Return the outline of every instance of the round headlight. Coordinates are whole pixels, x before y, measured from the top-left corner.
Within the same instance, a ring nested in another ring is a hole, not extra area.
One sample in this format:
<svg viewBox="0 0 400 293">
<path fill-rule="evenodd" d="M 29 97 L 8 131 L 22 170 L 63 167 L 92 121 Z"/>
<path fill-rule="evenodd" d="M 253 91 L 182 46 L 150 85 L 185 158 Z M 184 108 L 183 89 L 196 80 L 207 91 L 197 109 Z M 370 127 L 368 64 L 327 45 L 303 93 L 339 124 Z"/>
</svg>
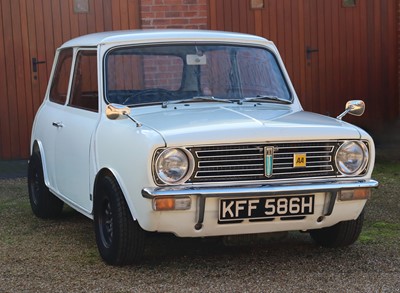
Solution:
<svg viewBox="0 0 400 293">
<path fill-rule="evenodd" d="M 342 174 L 347 175 L 352 175 L 354 176 L 359 174 L 363 171 L 366 166 L 368 162 L 368 150 L 364 143 L 356 141 L 345 141 L 339 148 L 337 152 L 336 159 L 336 165 L 338 169 Z"/>
<path fill-rule="evenodd" d="M 188 156 L 184 150 L 180 149 L 165 149 L 158 157 L 155 163 L 155 170 L 158 177 L 163 183 L 170 184 L 174 184 L 182 182 L 186 180 L 190 176 L 189 172 L 190 164 Z"/>
</svg>

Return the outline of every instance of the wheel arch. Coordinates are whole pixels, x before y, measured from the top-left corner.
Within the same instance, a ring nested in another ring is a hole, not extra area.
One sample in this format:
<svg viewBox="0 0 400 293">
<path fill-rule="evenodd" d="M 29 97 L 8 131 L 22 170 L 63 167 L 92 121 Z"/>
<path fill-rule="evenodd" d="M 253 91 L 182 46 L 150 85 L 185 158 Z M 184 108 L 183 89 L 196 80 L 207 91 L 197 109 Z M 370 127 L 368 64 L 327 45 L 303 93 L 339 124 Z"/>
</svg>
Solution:
<svg viewBox="0 0 400 293">
<path fill-rule="evenodd" d="M 47 166 L 45 158 L 43 145 L 40 141 L 36 140 L 35 140 L 32 145 L 31 155 L 38 154 L 40 158 L 42 164 L 44 179 L 45 184 L 49 189 L 50 187 L 50 182 L 49 180 Z"/>
<path fill-rule="evenodd" d="M 137 215 L 136 210 L 133 203 L 127 195 L 129 194 L 127 189 L 123 183 L 122 179 L 116 171 L 110 168 L 102 168 L 96 175 L 96 177 L 94 181 L 93 190 L 93 201 L 95 201 L 99 186 L 99 180 L 103 177 L 107 175 L 109 175 L 113 177 L 121 190 L 127 204 L 129 208 L 133 220 L 137 221 Z M 92 213 L 93 215 L 93 211 L 92 209 Z"/>
</svg>

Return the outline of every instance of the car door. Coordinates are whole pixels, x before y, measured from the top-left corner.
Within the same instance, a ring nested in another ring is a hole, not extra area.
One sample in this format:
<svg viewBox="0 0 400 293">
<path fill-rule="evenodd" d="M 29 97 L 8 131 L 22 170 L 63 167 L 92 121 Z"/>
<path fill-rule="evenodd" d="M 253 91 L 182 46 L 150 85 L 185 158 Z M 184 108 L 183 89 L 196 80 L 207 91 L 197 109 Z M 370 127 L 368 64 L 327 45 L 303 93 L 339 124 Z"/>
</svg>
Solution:
<svg viewBox="0 0 400 293">
<path fill-rule="evenodd" d="M 55 173 L 58 192 L 72 205 L 85 213 L 91 213 L 92 202 L 90 194 L 90 187 L 89 178 L 91 162 L 90 156 L 93 148 L 93 143 L 92 139 L 100 117 L 99 110 L 99 103 L 97 81 L 97 54 L 95 49 L 78 49 L 76 54 L 68 103 L 64 108 L 63 112 L 58 121 L 54 121 L 53 124 L 59 131 L 56 139 L 55 158 Z"/>
<path fill-rule="evenodd" d="M 40 143 L 42 147 L 42 153 L 41 153 L 45 168 L 46 182 L 52 191 L 58 191 L 55 178 L 55 145 L 57 137 L 59 133 L 59 129 L 54 126 L 54 122 L 58 121 L 63 114 L 67 100 L 73 57 L 73 48 L 65 48 L 58 51 L 56 55 L 56 64 L 52 74 L 50 86 L 47 97 L 38 112 L 35 121 L 36 138 Z"/>
</svg>

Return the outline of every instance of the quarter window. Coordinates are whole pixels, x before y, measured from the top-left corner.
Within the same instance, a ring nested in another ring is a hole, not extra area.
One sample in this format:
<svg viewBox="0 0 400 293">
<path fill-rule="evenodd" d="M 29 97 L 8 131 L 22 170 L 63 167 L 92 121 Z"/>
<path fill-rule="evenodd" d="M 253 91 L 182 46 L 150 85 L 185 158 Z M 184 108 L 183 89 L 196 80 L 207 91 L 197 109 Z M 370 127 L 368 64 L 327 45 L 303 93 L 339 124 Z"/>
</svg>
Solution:
<svg viewBox="0 0 400 293">
<path fill-rule="evenodd" d="M 50 101 L 60 104 L 65 104 L 67 96 L 69 80 L 71 68 L 73 51 L 73 50 L 69 48 L 61 51 L 58 56 L 58 59 L 53 79 L 50 91 L 50 98 L 49 96 Z"/>
<path fill-rule="evenodd" d="M 80 50 L 77 54 L 76 60 L 71 91 L 71 96 L 69 104 L 71 106 L 83 109 L 98 112 L 98 94 L 97 71 L 97 57 L 95 50 Z"/>
</svg>

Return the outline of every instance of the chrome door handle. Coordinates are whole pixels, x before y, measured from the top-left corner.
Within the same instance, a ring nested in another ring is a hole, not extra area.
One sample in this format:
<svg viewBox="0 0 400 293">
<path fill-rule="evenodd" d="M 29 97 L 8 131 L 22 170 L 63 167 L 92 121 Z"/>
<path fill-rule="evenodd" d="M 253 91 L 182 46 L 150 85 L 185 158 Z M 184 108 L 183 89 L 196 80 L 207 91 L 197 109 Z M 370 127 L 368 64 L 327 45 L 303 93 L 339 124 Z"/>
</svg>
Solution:
<svg viewBox="0 0 400 293">
<path fill-rule="evenodd" d="M 62 122 L 53 122 L 52 125 L 58 128 L 65 126 L 63 125 Z"/>
</svg>

